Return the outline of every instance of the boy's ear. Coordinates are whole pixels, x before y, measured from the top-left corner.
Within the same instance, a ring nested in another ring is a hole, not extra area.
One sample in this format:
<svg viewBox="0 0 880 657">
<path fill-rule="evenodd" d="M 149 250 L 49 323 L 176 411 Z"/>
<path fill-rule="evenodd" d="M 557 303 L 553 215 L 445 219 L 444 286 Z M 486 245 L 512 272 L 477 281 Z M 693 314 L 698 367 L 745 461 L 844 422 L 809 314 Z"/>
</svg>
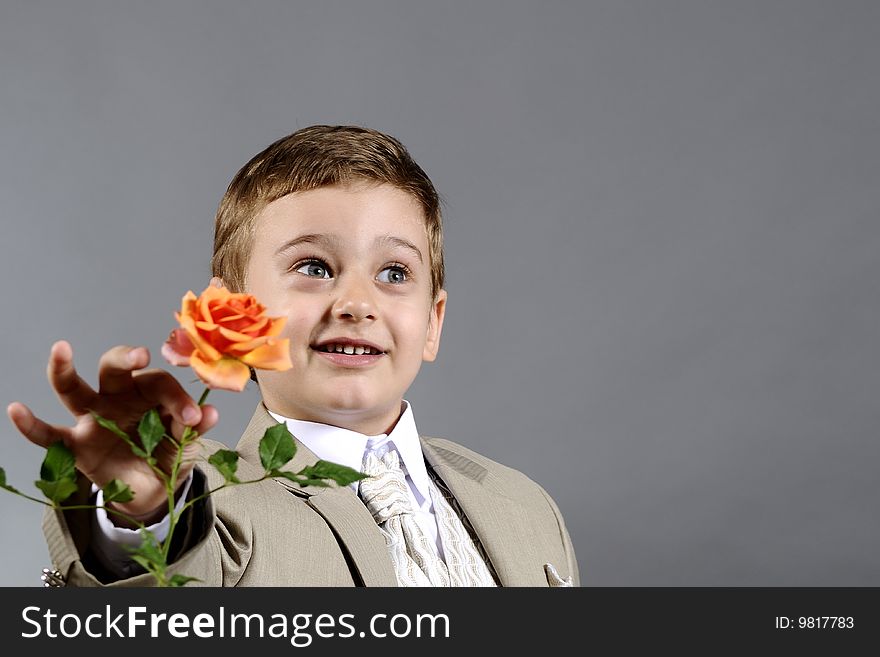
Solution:
<svg viewBox="0 0 880 657">
<path fill-rule="evenodd" d="M 225 284 L 221 278 L 215 276 L 213 277 L 212 277 L 209 284 L 212 286 L 217 287 L 225 287 Z"/>
<path fill-rule="evenodd" d="M 446 307 L 447 293 L 445 289 L 441 289 L 432 307 L 427 332 L 425 346 L 423 352 L 423 360 L 427 362 L 433 362 L 436 358 L 439 348 L 440 340 L 445 312 Z"/>
</svg>

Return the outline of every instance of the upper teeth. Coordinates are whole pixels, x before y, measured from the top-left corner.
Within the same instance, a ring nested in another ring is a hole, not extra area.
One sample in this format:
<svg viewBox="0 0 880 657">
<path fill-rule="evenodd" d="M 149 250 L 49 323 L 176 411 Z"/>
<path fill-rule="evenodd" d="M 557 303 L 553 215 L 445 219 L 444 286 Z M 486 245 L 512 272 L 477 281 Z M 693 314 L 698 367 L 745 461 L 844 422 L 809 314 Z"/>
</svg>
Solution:
<svg viewBox="0 0 880 657">
<path fill-rule="evenodd" d="M 348 345 L 332 344 L 320 346 L 319 348 L 324 351 L 358 355 L 367 354 L 377 354 L 381 352 L 369 347 Z"/>
</svg>

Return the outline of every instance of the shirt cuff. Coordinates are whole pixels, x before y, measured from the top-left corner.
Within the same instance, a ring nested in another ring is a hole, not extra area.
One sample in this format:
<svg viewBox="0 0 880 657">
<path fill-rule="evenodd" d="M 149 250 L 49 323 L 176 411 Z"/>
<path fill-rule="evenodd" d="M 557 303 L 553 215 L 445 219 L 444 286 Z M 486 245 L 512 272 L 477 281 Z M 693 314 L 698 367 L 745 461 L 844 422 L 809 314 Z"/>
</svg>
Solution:
<svg viewBox="0 0 880 657">
<path fill-rule="evenodd" d="M 136 566 L 124 546 L 136 547 L 140 545 L 142 540 L 139 530 L 115 526 L 104 508 L 99 508 L 94 511 L 96 522 L 92 523 L 92 550 L 104 566 L 117 576 L 123 577 L 132 575 Z M 170 522 L 168 514 L 156 524 L 146 526 L 147 530 L 151 531 L 159 542 L 164 541 L 168 534 Z M 181 489 L 175 507 L 175 513 L 179 514 L 186 501 L 193 479 L 193 475 L 191 471 Z M 95 505 L 104 506 L 103 491 L 92 483 L 92 493 L 96 495 Z"/>
</svg>

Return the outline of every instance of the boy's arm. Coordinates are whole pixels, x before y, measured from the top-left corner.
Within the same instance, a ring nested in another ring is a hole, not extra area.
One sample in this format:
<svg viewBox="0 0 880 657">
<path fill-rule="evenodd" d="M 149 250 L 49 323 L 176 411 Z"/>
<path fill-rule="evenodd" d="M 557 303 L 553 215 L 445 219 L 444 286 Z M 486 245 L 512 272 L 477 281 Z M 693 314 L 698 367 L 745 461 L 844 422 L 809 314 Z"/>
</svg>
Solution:
<svg viewBox="0 0 880 657">
<path fill-rule="evenodd" d="M 62 574 L 68 586 L 132 586 L 143 587 L 156 586 L 153 577 L 143 572 L 122 578 L 97 557 L 91 544 L 93 532 L 92 523 L 96 521 L 93 509 L 76 510 L 63 512 L 48 508 L 44 514 L 43 528 L 53 566 Z M 216 517 L 212 499 L 208 498 L 190 507 L 181 518 L 176 531 L 172 548 L 172 562 L 168 570 L 169 575 L 179 574 L 198 578 L 203 586 L 221 586 L 223 581 L 217 544 Z M 88 504 L 91 493 L 91 484 L 83 476 L 78 492 L 66 502 L 67 505 Z M 200 495 L 207 490 L 207 478 L 197 467 L 193 472 L 190 497 Z"/>
<path fill-rule="evenodd" d="M 140 545 L 142 538 L 139 530 L 115 525 L 111 514 L 102 508 L 97 508 L 92 520 L 89 550 L 105 569 L 117 579 L 123 579 L 141 573 L 144 569 L 132 559 L 126 548 Z M 168 513 L 162 519 L 146 527 L 160 543 L 166 539 L 170 528 Z M 189 493 L 193 479 L 192 471 L 178 490 L 175 513 L 179 515 L 184 504 L 190 499 Z M 95 505 L 99 507 L 103 505 L 103 492 L 93 484 L 92 493 L 95 497 Z M 178 524 L 178 531 L 183 530 L 182 526 Z"/>
</svg>

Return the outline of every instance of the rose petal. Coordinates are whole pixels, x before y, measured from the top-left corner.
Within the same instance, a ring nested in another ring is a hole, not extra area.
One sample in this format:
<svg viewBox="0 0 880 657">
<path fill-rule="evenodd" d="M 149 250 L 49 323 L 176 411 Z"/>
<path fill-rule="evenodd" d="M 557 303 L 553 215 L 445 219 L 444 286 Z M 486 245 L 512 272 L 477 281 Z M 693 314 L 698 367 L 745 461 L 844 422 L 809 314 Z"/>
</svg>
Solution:
<svg viewBox="0 0 880 657">
<path fill-rule="evenodd" d="M 237 392 L 243 391 L 250 377 L 250 370 L 245 364 L 238 360 L 230 358 L 223 358 L 209 362 L 204 360 L 199 351 L 194 351 L 190 359 L 190 364 L 198 376 L 210 389 L 222 389 Z"/>
<path fill-rule="evenodd" d="M 161 352 L 164 358 L 171 364 L 177 366 L 188 366 L 190 363 L 190 357 L 194 349 L 194 345 L 184 330 L 178 328 L 171 331 L 171 333 L 167 341 L 162 345 Z"/>
<path fill-rule="evenodd" d="M 249 352 L 266 344 L 271 339 L 267 337 L 257 337 L 247 342 L 237 342 L 229 344 L 226 351 L 229 356 L 235 358 L 241 358 Z"/>
<path fill-rule="evenodd" d="M 197 298 L 194 293 L 190 289 L 184 296 L 182 300 L 180 315 L 191 315 L 196 306 Z"/>
<path fill-rule="evenodd" d="M 247 334 L 251 337 L 262 335 L 264 328 L 269 322 L 269 318 L 263 317 L 258 319 L 240 315 L 235 318 L 237 319 L 225 318 L 219 321 L 221 325 L 233 331 L 239 331 Z"/>
<path fill-rule="evenodd" d="M 270 337 L 274 337 L 278 335 L 283 329 L 286 323 L 286 317 L 278 317 L 274 318 L 269 318 L 271 323 L 269 327 L 263 331 L 263 335 Z"/>
<path fill-rule="evenodd" d="M 241 319 L 249 319 L 251 316 L 238 312 L 237 312 L 230 308 L 221 308 L 212 314 L 214 321 L 218 323 L 223 322 L 232 322 Z"/>
<path fill-rule="evenodd" d="M 244 334 L 223 326 L 219 326 L 218 331 L 222 336 L 235 344 L 232 346 L 237 346 L 242 343 L 247 343 L 261 338 L 256 338 L 252 335 Z"/>
<path fill-rule="evenodd" d="M 283 371 L 292 368 L 290 357 L 289 339 L 285 338 L 283 339 L 269 339 L 265 345 L 256 348 L 241 357 L 241 361 L 257 369 L 262 369 Z"/>
<path fill-rule="evenodd" d="M 189 316 L 180 316 L 178 320 L 197 350 L 201 352 L 207 362 L 220 359 L 222 355 L 207 339 L 206 335 L 202 333 L 197 329 L 195 320 Z"/>
</svg>

